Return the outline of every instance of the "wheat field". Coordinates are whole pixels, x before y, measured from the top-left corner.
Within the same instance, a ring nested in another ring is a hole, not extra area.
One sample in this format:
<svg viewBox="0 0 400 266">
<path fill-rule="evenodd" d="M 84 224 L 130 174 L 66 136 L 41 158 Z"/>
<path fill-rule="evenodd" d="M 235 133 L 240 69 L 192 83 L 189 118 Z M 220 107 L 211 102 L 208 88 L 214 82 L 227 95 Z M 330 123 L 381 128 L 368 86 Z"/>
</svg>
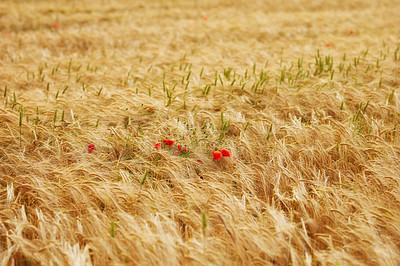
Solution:
<svg viewBox="0 0 400 266">
<path fill-rule="evenodd" d="M 313 1 L 301 0 L 276 1 L 246 0 L 227 1 L 215 0 L 87 1 L 1 0 L 0 8 L 0 265 L 399 265 L 400 258 L 400 0 Z M 230 153 L 230 157 L 218 155 L 221 150 Z"/>
</svg>

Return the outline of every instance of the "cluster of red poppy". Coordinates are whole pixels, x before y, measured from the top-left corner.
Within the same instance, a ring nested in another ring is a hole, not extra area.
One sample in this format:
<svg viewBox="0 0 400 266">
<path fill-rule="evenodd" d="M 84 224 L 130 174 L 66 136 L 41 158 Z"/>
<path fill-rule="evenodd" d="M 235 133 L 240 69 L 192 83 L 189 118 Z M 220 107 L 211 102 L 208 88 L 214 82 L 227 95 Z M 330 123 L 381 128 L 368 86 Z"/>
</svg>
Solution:
<svg viewBox="0 0 400 266">
<path fill-rule="evenodd" d="M 220 160 L 223 156 L 226 157 L 231 157 L 231 155 L 229 151 L 225 149 L 220 150 L 222 151 L 216 151 L 212 152 L 213 156 L 213 160 Z"/>
<path fill-rule="evenodd" d="M 187 148 L 182 146 L 183 145 L 178 144 L 177 147 L 179 154 L 187 153 L 188 151 L 188 149 Z M 163 139 L 163 143 L 168 146 L 172 147 L 173 146 L 175 142 L 172 140 L 167 139 Z M 154 146 L 155 149 L 161 149 L 161 147 L 162 143 L 160 141 L 158 144 L 157 142 Z"/>
<path fill-rule="evenodd" d="M 231 157 L 231 154 L 228 150 L 224 149 L 220 150 L 222 151 L 216 151 L 212 152 L 213 158 L 213 160 L 219 160 L 223 157 Z M 182 147 L 179 143 L 177 146 L 179 153 L 179 154 L 183 154 L 188 153 L 188 149 L 186 147 Z M 173 140 L 163 139 L 164 144 L 171 147 L 175 143 Z M 94 149 L 95 151 L 95 146 L 93 143 L 88 145 L 88 153 L 93 153 Z M 154 146 L 155 149 L 161 149 L 161 142 L 157 143 Z M 200 162 L 202 161 L 197 160 Z"/>
<path fill-rule="evenodd" d="M 215 160 L 219 160 L 223 157 L 231 157 L 231 153 L 227 150 L 225 149 L 221 149 L 221 151 L 216 151 L 212 152 L 213 158 L 211 159 Z M 183 154 L 188 153 L 188 149 L 186 147 L 182 147 L 179 143 L 177 146 L 178 152 L 179 154 Z M 163 143 L 168 146 L 172 147 L 173 146 L 175 142 L 172 140 L 167 139 L 163 139 Z M 161 149 L 162 145 L 162 144 L 160 141 L 158 144 L 157 142 L 154 146 L 155 149 Z M 202 162 L 198 160 L 196 160 L 199 162 Z"/>
</svg>

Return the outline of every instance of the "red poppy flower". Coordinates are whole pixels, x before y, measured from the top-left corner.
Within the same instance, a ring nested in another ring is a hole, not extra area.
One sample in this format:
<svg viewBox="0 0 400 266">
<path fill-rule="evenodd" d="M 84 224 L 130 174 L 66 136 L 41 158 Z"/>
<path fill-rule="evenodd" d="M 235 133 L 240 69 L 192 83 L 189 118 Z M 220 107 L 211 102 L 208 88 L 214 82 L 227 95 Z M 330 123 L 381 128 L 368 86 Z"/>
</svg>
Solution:
<svg viewBox="0 0 400 266">
<path fill-rule="evenodd" d="M 326 43 L 325 45 L 326 47 L 330 47 L 332 45 L 330 43 Z"/>
<path fill-rule="evenodd" d="M 207 15 L 206 17 L 205 15 L 203 18 L 204 21 L 207 21 L 208 19 Z"/>
<path fill-rule="evenodd" d="M 173 140 L 163 139 L 163 141 L 166 145 L 171 146 L 175 143 L 174 142 Z"/>
<path fill-rule="evenodd" d="M 56 23 L 53 23 L 53 28 L 58 28 L 59 24 L 58 26 L 58 23 L 54 22 Z"/>
<path fill-rule="evenodd" d="M 179 149 L 177 150 L 182 151 L 181 145 L 179 143 L 178 148 Z"/>
<path fill-rule="evenodd" d="M 94 151 L 95 147 L 95 145 L 93 144 L 89 144 L 88 147 L 88 153 L 92 153 Z"/>
<path fill-rule="evenodd" d="M 101 17 L 100 16 L 99 21 L 104 21 L 104 17 Z"/>
<path fill-rule="evenodd" d="M 213 160 L 220 160 L 222 157 L 222 153 L 219 151 L 214 151 L 216 152 L 212 152 L 213 156 Z"/>
<path fill-rule="evenodd" d="M 349 33 L 352 34 L 354 33 L 353 30 L 350 30 Z"/>
<path fill-rule="evenodd" d="M 161 143 L 156 143 L 154 146 L 155 149 L 161 149 Z"/>
<path fill-rule="evenodd" d="M 223 149 L 221 150 L 222 156 L 228 157 L 231 157 L 231 155 L 229 151 L 225 149 Z"/>
</svg>

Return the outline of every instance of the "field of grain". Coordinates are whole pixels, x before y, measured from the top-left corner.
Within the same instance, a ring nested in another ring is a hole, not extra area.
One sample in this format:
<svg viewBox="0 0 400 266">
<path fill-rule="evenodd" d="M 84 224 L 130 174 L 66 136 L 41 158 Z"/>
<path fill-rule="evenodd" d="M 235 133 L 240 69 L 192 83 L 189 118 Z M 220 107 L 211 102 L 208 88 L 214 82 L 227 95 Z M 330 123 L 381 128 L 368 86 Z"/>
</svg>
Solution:
<svg viewBox="0 0 400 266">
<path fill-rule="evenodd" d="M 400 1 L 247 0 L 228 1 L 214 0 L 86 1 L 2 0 L 0 4 L 0 265 L 399 265 L 400 255 Z M 218 157 L 211 152 L 228 150 L 231 156 Z"/>
</svg>

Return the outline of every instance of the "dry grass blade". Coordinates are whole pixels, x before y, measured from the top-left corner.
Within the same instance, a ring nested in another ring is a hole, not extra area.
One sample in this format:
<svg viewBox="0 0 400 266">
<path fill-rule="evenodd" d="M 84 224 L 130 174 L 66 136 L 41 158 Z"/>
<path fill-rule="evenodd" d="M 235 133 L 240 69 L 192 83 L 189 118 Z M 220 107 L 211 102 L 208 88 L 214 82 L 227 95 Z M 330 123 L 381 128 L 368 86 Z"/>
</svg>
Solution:
<svg viewBox="0 0 400 266">
<path fill-rule="evenodd" d="M 302 0 L 274 1 L 270 0 L 204 1 L 165 0 L 57 1 L 2 0 L 0 4 L 0 265 L 281 265 L 397 265 L 400 260 L 400 116 L 400 87 L 399 0 L 313 1 Z"/>
</svg>

